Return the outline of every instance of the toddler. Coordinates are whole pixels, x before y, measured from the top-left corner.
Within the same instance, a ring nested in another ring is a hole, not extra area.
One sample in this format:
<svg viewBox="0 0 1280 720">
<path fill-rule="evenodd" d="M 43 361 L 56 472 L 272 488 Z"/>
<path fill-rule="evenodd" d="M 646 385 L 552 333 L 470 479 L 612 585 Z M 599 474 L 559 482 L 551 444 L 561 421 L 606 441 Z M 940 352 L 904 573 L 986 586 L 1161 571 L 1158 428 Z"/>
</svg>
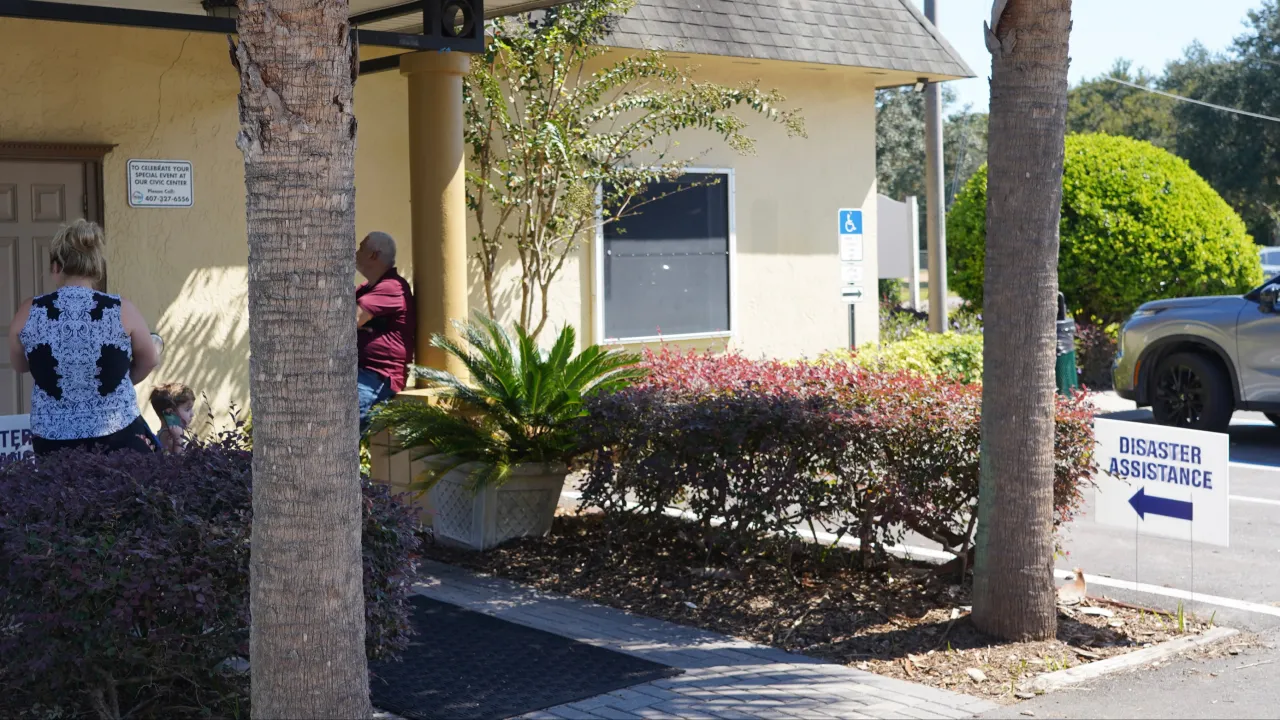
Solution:
<svg viewBox="0 0 1280 720">
<path fill-rule="evenodd" d="M 150 402 L 161 422 L 161 428 L 158 437 L 162 448 L 167 452 L 176 452 L 182 449 L 184 442 L 186 429 L 191 422 L 194 410 L 195 396 L 192 389 L 180 383 L 168 383 L 153 388 L 150 397 Z"/>
</svg>

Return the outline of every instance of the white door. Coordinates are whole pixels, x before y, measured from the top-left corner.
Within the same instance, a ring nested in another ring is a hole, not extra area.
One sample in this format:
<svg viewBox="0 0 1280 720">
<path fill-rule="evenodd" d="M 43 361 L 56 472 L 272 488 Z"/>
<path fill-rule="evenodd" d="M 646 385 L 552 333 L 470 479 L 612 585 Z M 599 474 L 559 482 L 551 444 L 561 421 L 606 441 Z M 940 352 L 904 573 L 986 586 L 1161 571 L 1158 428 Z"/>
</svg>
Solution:
<svg viewBox="0 0 1280 720">
<path fill-rule="evenodd" d="M 86 201 L 83 164 L 76 162 L 46 162 L 0 161 L 0 322 L 5 330 L 22 300 L 53 290 L 49 278 L 49 249 L 51 240 L 61 227 L 72 220 L 85 217 Z M 29 412 L 31 386 L 29 375 L 18 375 L 10 365 L 8 335 L 6 331 L 0 339 L 0 416 Z"/>
</svg>

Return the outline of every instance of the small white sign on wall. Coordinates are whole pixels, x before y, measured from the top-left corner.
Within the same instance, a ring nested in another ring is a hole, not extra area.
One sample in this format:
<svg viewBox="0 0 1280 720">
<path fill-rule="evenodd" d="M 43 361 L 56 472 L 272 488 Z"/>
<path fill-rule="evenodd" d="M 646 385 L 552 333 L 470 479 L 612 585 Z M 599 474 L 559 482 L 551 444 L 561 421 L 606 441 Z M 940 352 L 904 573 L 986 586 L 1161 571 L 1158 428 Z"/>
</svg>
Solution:
<svg viewBox="0 0 1280 720">
<path fill-rule="evenodd" d="M 129 206 L 137 208 L 177 208 L 192 207 L 193 200 L 192 163 L 185 161 L 132 159 L 127 163 Z"/>
</svg>

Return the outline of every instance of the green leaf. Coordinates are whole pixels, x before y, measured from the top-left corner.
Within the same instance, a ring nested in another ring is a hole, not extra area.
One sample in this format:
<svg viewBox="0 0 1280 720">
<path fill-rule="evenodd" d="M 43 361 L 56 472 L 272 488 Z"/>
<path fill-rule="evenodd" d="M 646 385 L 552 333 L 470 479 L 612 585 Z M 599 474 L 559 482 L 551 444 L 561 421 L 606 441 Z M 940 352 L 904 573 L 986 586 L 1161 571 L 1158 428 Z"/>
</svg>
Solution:
<svg viewBox="0 0 1280 720">
<path fill-rule="evenodd" d="M 432 344 L 460 360 L 471 375 L 466 381 L 442 370 L 418 369 L 418 376 L 440 392 L 435 405 L 406 400 L 388 403 L 375 412 L 372 423 L 375 430 L 388 429 L 402 447 L 426 455 L 448 457 L 448 463 L 434 462 L 420 480 L 418 488 L 427 488 L 446 473 L 468 462 L 480 463 L 483 469 L 473 473 L 469 481 L 476 487 L 504 482 L 514 466 L 532 462 L 569 464 L 582 450 L 575 423 L 583 414 L 583 397 L 596 391 L 621 389 L 642 375 L 638 356 L 591 346 L 574 356 L 577 336 L 572 326 L 563 328 L 549 351 L 544 351 L 526 328 L 516 325 L 514 338 L 496 321 L 478 314 L 472 322 L 460 325 L 461 344 L 436 335 Z"/>
</svg>

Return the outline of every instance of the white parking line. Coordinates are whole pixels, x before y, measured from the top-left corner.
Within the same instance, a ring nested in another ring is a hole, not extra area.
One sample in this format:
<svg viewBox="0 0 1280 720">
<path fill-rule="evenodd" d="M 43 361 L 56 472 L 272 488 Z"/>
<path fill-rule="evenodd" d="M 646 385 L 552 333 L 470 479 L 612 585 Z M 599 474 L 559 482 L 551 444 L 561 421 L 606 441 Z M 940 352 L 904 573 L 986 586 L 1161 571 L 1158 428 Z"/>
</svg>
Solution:
<svg viewBox="0 0 1280 720">
<path fill-rule="evenodd" d="M 1238 467 L 1248 469 L 1270 471 L 1280 471 L 1280 465 L 1272 465 L 1238 462 L 1233 461 L 1228 464 L 1232 467 Z"/>
<path fill-rule="evenodd" d="M 1169 588 L 1085 574 L 1086 584 L 1129 590 L 1142 593 L 1174 598 L 1272 616 L 1280 617 L 1280 608 L 1236 599 L 1187 591 L 1174 588 Z M 1055 575 L 1060 579 L 1070 579 L 1075 576 L 1071 571 L 1055 570 Z"/>
<path fill-rule="evenodd" d="M 1248 503 L 1280 506 L 1280 500 L 1267 499 L 1244 496 L 1230 495 L 1229 500 Z"/>
</svg>

